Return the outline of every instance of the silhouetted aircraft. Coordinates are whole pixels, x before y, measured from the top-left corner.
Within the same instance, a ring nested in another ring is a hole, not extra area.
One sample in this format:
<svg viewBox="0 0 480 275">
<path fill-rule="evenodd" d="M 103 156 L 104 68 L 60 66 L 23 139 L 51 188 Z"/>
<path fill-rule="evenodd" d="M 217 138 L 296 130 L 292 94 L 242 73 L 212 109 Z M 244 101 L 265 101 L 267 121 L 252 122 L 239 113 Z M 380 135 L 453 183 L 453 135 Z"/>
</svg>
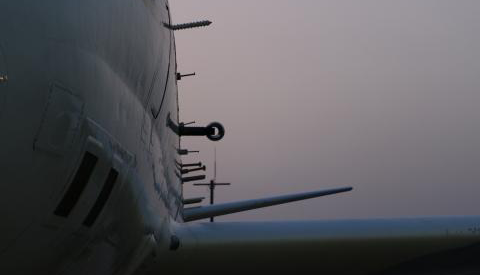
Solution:
<svg viewBox="0 0 480 275">
<path fill-rule="evenodd" d="M 0 197 L 0 274 L 98 275 L 161 274 L 299 274 L 479 274 L 480 217 L 451 217 L 399 219 L 284 222 L 191 222 L 217 216 L 295 201 L 350 191 L 351 187 L 196 207 L 190 205 L 201 202 L 203 198 L 183 198 L 182 185 L 205 177 L 197 174 L 204 169 L 202 165 L 182 163 L 180 156 L 191 152 L 180 147 L 181 136 L 203 136 L 217 142 L 226 133 L 222 125 L 215 122 L 205 126 L 194 126 L 179 121 L 178 110 L 177 81 L 187 76 L 177 73 L 174 32 L 184 29 L 205 26 L 211 22 L 205 21 L 174 25 L 170 17 L 168 1 L 162 0 L 0 0 Z"/>
</svg>

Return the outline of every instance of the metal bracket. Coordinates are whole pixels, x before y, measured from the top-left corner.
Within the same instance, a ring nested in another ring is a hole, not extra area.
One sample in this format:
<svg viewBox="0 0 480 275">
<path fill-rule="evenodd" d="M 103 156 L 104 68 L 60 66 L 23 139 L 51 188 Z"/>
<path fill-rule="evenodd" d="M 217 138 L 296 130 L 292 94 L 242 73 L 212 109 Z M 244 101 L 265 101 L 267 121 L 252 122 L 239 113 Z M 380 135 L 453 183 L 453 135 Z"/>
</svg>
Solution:
<svg viewBox="0 0 480 275">
<path fill-rule="evenodd" d="M 225 132 L 223 125 L 218 122 L 213 122 L 205 127 L 187 127 L 185 123 L 181 123 L 177 125 L 172 121 L 169 114 L 167 117 L 167 126 L 179 136 L 205 136 L 212 141 L 217 141 L 221 140 L 224 136 Z"/>
</svg>

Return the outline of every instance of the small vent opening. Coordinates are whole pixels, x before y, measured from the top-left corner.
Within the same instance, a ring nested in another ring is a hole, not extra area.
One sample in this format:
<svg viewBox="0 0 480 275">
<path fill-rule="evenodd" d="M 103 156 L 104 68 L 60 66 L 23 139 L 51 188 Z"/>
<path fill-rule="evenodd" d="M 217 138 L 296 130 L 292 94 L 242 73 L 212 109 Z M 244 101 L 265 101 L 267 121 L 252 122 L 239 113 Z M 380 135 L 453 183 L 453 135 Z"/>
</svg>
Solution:
<svg viewBox="0 0 480 275">
<path fill-rule="evenodd" d="M 54 212 L 55 215 L 62 217 L 68 217 L 68 216 L 75 206 L 80 198 L 93 172 L 97 162 L 98 162 L 98 158 L 94 155 L 92 153 L 86 152 L 70 186 L 61 201 L 58 205 Z"/>
<path fill-rule="evenodd" d="M 103 209 L 113 189 L 118 176 L 118 172 L 112 168 L 109 173 L 107 178 L 101 191 L 94 205 L 85 219 L 83 225 L 90 227 L 93 225 Z"/>
</svg>

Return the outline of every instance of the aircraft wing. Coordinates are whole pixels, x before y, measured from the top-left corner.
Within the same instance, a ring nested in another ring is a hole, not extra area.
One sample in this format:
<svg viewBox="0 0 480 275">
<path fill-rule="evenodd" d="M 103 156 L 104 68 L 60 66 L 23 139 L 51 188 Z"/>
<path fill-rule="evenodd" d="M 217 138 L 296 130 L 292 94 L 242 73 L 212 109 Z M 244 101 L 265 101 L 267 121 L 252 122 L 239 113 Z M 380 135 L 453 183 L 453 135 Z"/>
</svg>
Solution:
<svg viewBox="0 0 480 275">
<path fill-rule="evenodd" d="M 276 222 L 225 222 L 177 224 L 171 229 L 178 244 L 167 255 L 163 255 L 151 274 L 318 274 L 352 275 L 357 274 L 443 274 L 480 274 L 480 216 L 476 217 L 442 217 L 395 219 L 312 221 Z"/>
</svg>

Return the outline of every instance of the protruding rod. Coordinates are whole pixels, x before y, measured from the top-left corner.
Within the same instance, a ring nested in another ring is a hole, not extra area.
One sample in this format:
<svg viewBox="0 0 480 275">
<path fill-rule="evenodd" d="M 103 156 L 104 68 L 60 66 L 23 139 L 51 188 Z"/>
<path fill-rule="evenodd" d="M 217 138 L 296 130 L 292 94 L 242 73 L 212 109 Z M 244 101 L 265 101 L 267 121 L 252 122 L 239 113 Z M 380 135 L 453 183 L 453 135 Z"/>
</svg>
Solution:
<svg viewBox="0 0 480 275">
<path fill-rule="evenodd" d="M 225 129 L 221 123 L 217 122 L 213 122 L 208 125 L 204 127 L 187 127 L 185 123 L 180 123 L 177 126 L 174 121 L 172 121 L 169 114 L 167 117 L 167 121 L 166 125 L 179 136 L 205 136 L 212 141 L 219 141 L 224 137 L 225 133 Z"/>
<path fill-rule="evenodd" d="M 191 150 L 183 149 L 178 149 L 177 151 L 179 155 L 187 155 L 191 153 L 199 153 L 199 151 L 197 150 L 189 151 Z"/>
<path fill-rule="evenodd" d="M 197 197 L 195 198 L 183 199 L 183 204 L 186 205 L 191 204 L 200 203 L 206 198 L 204 197 Z"/>
<path fill-rule="evenodd" d="M 196 186 L 209 186 L 212 184 L 210 183 L 196 183 L 192 185 Z M 226 186 L 231 185 L 231 183 L 214 183 L 214 186 Z"/>
<path fill-rule="evenodd" d="M 182 178 L 182 181 L 183 183 L 190 182 L 199 180 L 203 180 L 207 177 L 204 175 L 197 175 L 199 176 L 186 177 Z"/>
<path fill-rule="evenodd" d="M 168 24 L 163 24 L 168 28 L 175 31 L 178 30 L 182 30 L 194 28 L 210 26 L 208 25 L 212 24 L 212 22 L 208 20 L 204 20 L 204 21 L 193 22 L 180 24 L 172 24 L 174 25 Z"/>
<path fill-rule="evenodd" d="M 190 169 L 182 169 L 181 172 L 183 174 L 185 174 L 197 171 L 206 171 L 206 166 L 202 166 L 202 167 Z"/>
<path fill-rule="evenodd" d="M 202 162 L 197 162 L 199 163 L 195 163 L 181 164 L 179 162 L 179 166 L 183 167 L 181 168 L 188 167 L 200 167 L 202 166 Z"/>
<path fill-rule="evenodd" d="M 195 71 L 194 73 L 185 74 L 177 73 L 176 76 L 177 80 L 180 80 L 185 77 L 194 76 L 196 75 Z"/>
</svg>

